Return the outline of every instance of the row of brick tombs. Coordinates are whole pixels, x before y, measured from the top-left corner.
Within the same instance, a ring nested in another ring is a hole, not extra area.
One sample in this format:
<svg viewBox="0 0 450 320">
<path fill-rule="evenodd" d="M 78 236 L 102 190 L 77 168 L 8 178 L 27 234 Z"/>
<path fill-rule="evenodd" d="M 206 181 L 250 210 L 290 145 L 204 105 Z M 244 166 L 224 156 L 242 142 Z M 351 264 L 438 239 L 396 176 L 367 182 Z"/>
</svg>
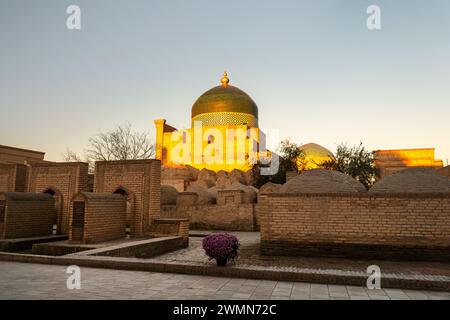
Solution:
<svg viewBox="0 0 450 320">
<path fill-rule="evenodd" d="M 95 182 L 95 189 L 103 192 L 79 192 L 72 196 L 68 206 L 62 191 L 47 187 L 42 193 L 3 193 L 0 202 L 0 231 L 3 238 L 36 237 L 54 232 L 56 222 L 59 233 L 67 233 L 71 242 L 93 243 L 125 238 L 127 226 L 132 237 L 147 236 L 153 221 L 157 221 L 160 216 L 174 218 L 190 218 L 192 227 L 254 231 L 261 228 L 261 248 L 263 253 L 275 255 L 327 254 L 322 248 L 332 248 L 332 252 L 355 254 L 359 252 L 388 252 L 400 256 L 398 250 L 418 253 L 412 258 L 417 258 L 421 255 L 434 261 L 439 256 L 446 261 L 450 251 L 450 228 L 449 179 L 422 171 L 411 171 L 396 175 L 394 183 L 383 183 L 378 186 L 379 193 L 367 192 L 345 177 L 329 176 L 337 174 L 320 171 L 297 177 L 273 192 L 261 194 L 258 203 L 244 203 L 242 191 L 219 192 L 216 204 L 196 205 L 196 194 L 183 193 L 175 207 L 160 209 L 161 185 L 157 167 L 137 176 L 135 170 L 126 187 L 115 188 L 120 182 L 124 186 L 123 164 L 108 172 L 107 168 L 98 168 L 101 175 Z M 321 176 L 326 182 L 327 192 L 305 193 L 306 180 L 310 179 L 309 191 L 319 185 L 317 176 Z M 413 183 L 399 189 L 399 175 L 404 180 L 412 179 Z M 346 187 L 345 194 L 333 194 L 332 188 L 341 188 Z M 111 178 L 120 176 L 122 181 Z M 134 188 L 134 192 L 127 191 Z M 401 193 L 404 188 L 407 192 Z"/>
<path fill-rule="evenodd" d="M 141 160 L 143 161 L 107 162 L 98 164 L 95 186 L 96 192 L 85 192 L 89 189 L 87 163 L 53 163 L 33 164 L 29 166 L 15 165 L 0 166 L 0 203 L 0 238 L 11 239 L 42 237 L 57 234 L 66 234 L 72 243 L 96 243 L 129 237 L 155 236 L 149 233 L 159 231 L 150 228 L 150 224 L 158 225 L 160 209 L 160 162 L 155 160 Z"/>
<path fill-rule="evenodd" d="M 127 197 L 121 194 L 122 190 L 111 194 L 82 192 L 75 196 L 71 203 L 71 208 L 69 232 L 69 239 L 74 242 L 87 243 L 92 243 L 124 238 L 130 233 L 129 220 L 130 216 L 127 210 Z M 7 192 L 0 195 L 0 234 L 3 239 L 42 237 L 57 233 L 57 226 L 61 224 L 60 218 L 57 213 L 57 208 L 61 206 L 63 199 L 51 190 L 41 193 L 25 193 Z"/>
</svg>

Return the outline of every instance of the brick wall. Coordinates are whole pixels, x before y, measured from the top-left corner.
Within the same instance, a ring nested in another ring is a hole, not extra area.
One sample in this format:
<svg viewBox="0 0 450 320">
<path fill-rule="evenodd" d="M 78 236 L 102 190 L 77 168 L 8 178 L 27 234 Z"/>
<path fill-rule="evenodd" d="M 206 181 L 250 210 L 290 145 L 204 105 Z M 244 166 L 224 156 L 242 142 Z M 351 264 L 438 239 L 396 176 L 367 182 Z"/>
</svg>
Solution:
<svg viewBox="0 0 450 320">
<path fill-rule="evenodd" d="M 161 206 L 161 218 L 186 218 L 190 220 L 190 229 L 203 230 L 218 230 L 241 231 L 255 231 L 255 223 L 254 219 L 255 209 L 255 204 L 244 204 L 236 205 L 233 204 L 229 205 L 214 205 L 172 206 Z"/>
<path fill-rule="evenodd" d="M 172 186 L 177 189 L 178 192 L 184 192 L 186 189 L 188 182 L 186 179 L 181 178 L 179 179 L 162 179 L 162 184 Z"/>
<path fill-rule="evenodd" d="M 25 192 L 27 185 L 27 168 L 25 165 L 17 164 L 0 164 L 0 192 Z"/>
<path fill-rule="evenodd" d="M 198 204 L 198 194 L 194 192 L 183 192 L 178 194 L 176 206 L 171 206 L 163 205 L 161 208 L 161 218 L 185 218 L 190 220 L 190 229 L 203 230 L 218 230 L 241 231 L 253 231 L 257 230 L 256 221 L 256 204 L 250 203 L 243 203 L 244 190 L 218 190 L 217 204 Z"/>
<path fill-rule="evenodd" d="M 127 161 L 108 161 L 96 162 L 96 166 L 94 182 L 94 192 L 103 193 L 113 193 L 120 189 L 125 190 L 131 202 L 129 206 L 131 221 L 129 221 L 132 236 L 138 236 L 143 234 L 153 219 L 159 218 L 160 214 L 161 180 L 161 165 L 159 160 L 131 160 Z"/>
<path fill-rule="evenodd" d="M 255 231 L 260 231 L 260 203 L 259 205 L 260 201 L 258 196 L 258 203 L 253 207 L 255 207 L 254 214 L 254 219 Z"/>
<path fill-rule="evenodd" d="M 149 229 L 150 235 L 153 237 L 178 236 L 181 236 L 187 245 L 189 240 L 189 219 L 185 218 L 172 218 L 168 219 L 155 219 Z"/>
<path fill-rule="evenodd" d="M 74 197 L 71 205 L 70 218 L 71 224 L 69 234 L 69 240 L 73 242 L 90 243 L 94 243 L 125 238 L 126 216 L 126 198 L 118 194 L 107 194 L 82 192 Z M 74 208 L 77 202 L 84 202 L 84 223 L 82 227 L 74 221 Z M 82 233 L 82 240 L 78 237 Z"/>
<path fill-rule="evenodd" d="M 280 255 L 355 256 L 359 257 L 442 260 L 450 260 L 450 195 L 442 194 L 397 194 L 383 195 L 353 194 L 343 195 L 321 194 L 312 195 L 300 194 L 293 195 L 273 194 L 265 194 L 260 197 L 259 211 L 261 224 L 261 249 L 263 254 Z"/>
<path fill-rule="evenodd" d="M 0 164 L 23 164 L 35 162 L 43 162 L 44 160 L 45 153 L 43 152 L 25 149 L 8 146 L 0 145 Z"/>
<path fill-rule="evenodd" d="M 51 190 L 55 193 L 55 197 L 57 216 L 58 233 L 68 234 L 69 226 L 69 214 L 72 197 L 78 193 L 88 190 L 88 163 L 69 162 L 67 163 L 34 163 L 28 167 L 28 192 L 42 193 Z"/>
<path fill-rule="evenodd" d="M 437 170 L 437 172 L 445 176 L 450 177 L 450 166 L 448 165 L 445 167 L 441 168 Z"/>
<path fill-rule="evenodd" d="M 220 190 L 218 191 L 217 200 L 217 205 L 233 205 L 237 206 L 243 202 L 243 196 L 244 192 L 241 190 Z"/>
<path fill-rule="evenodd" d="M 4 238 L 4 234 L 5 216 L 5 207 L 6 201 L 2 199 L 2 197 L 0 194 L 0 239 Z"/>
<path fill-rule="evenodd" d="M 151 160 L 151 164 L 150 181 L 148 181 L 149 185 L 150 193 L 148 217 L 147 225 L 151 223 L 152 220 L 160 218 L 161 196 L 161 162 L 158 160 Z"/>
<path fill-rule="evenodd" d="M 56 214 L 53 197 L 45 194 L 23 193 L 3 193 L 0 197 L 0 201 L 4 207 L 1 211 L 3 211 L 3 224 L 0 228 L 3 232 L 0 236 L 5 239 L 21 238 L 45 236 L 52 234 L 53 223 Z"/>
<path fill-rule="evenodd" d="M 193 206 L 197 203 L 198 199 L 199 198 L 197 193 L 193 192 L 182 192 L 178 194 L 176 203 L 178 208 L 179 207 Z"/>
<path fill-rule="evenodd" d="M 424 148 L 422 149 L 411 149 L 389 150 L 377 150 L 373 152 L 375 159 L 375 167 L 378 169 L 379 177 L 382 178 L 411 167 L 434 168 L 438 169 L 443 167 L 443 161 L 441 160 L 435 159 L 435 148 Z"/>
</svg>

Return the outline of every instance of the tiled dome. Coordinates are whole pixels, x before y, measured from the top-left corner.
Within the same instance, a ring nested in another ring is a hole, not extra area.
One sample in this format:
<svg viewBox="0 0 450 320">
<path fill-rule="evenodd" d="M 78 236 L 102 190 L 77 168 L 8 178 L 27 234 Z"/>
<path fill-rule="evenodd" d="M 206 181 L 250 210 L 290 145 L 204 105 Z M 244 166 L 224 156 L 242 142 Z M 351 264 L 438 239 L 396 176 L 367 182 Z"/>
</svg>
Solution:
<svg viewBox="0 0 450 320">
<path fill-rule="evenodd" d="M 236 87 L 229 85 L 229 81 L 228 74 L 225 72 L 221 80 L 222 84 L 211 89 L 202 94 L 193 105 L 192 110 L 192 124 L 196 121 L 201 121 L 204 126 L 237 125 L 242 125 L 246 124 L 252 127 L 258 127 L 258 108 L 256 104 L 248 94 Z"/>
<path fill-rule="evenodd" d="M 222 86 L 214 87 L 201 95 L 194 104 L 192 108 L 192 121 L 202 121 L 204 125 L 238 125 L 247 124 L 253 127 L 258 127 L 258 108 L 254 101 L 243 91 L 236 87 L 230 85 L 226 87 Z"/>
<path fill-rule="evenodd" d="M 434 169 L 428 168 L 410 168 L 398 172 L 388 176 L 373 185 L 373 187 L 368 191 L 371 193 L 450 193 L 450 178 L 439 174 Z"/>
<path fill-rule="evenodd" d="M 304 160 L 302 160 L 306 165 L 305 169 L 311 169 L 318 168 L 323 162 L 328 161 L 335 158 L 332 152 L 324 147 L 315 143 L 309 143 L 303 145 L 300 147 L 304 154 Z"/>
<path fill-rule="evenodd" d="M 311 169 L 291 179 L 280 188 L 280 193 L 351 193 L 366 192 L 366 188 L 359 182 L 355 179 L 343 173 L 337 171 L 321 169 Z"/>
<path fill-rule="evenodd" d="M 323 157 L 327 158 L 329 157 L 333 157 L 333 153 L 329 150 L 322 146 L 315 143 L 308 143 L 306 144 L 305 144 L 300 147 L 303 152 L 304 152 L 306 156 L 317 157 Z"/>
</svg>

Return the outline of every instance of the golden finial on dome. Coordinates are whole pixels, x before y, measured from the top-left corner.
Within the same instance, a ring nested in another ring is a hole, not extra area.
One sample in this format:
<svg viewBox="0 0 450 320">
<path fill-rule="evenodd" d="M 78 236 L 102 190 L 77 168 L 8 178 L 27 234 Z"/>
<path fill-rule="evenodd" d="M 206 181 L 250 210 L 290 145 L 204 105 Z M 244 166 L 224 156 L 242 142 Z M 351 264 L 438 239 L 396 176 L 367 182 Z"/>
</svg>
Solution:
<svg viewBox="0 0 450 320">
<path fill-rule="evenodd" d="M 221 82 L 222 86 L 226 88 L 228 86 L 229 82 L 229 80 L 228 75 L 226 71 L 225 70 L 222 79 L 221 77 Z"/>
</svg>

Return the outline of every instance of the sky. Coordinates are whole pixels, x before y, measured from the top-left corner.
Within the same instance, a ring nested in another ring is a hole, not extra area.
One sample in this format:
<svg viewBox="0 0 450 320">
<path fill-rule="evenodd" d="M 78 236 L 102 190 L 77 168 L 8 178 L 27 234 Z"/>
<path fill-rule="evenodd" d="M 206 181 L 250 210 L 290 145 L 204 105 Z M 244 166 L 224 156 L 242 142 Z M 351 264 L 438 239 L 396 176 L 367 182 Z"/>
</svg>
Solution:
<svg viewBox="0 0 450 320">
<path fill-rule="evenodd" d="M 258 105 L 260 127 L 266 131 L 278 130 L 280 138 L 289 138 L 298 143 L 316 142 L 334 151 L 338 143 L 358 144 L 361 140 L 369 150 L 436 147 L 436 157 L 443 160 L 450 159 L 450 1 L 446 0 L 370 0 L 279 0 L 130 0 L 126 1 L 106 0 L 0 0 L 0 144 L 45 151 L 47 160 L 59 161 L 67 148 L 82 154 L 90 137 L 128 121 L 136 131 L 147 131 L 153 140 L 155 134 L 153 120 L 163 118 L 177 128 L 189 127 L 192 103 L 205 91 L 218 84 L 224 70 L 228 71 L 231 84 L 247 92 Z M 69 30 L 66 26 L 67 6 L 77 4 L 81 10 L 81 30 Z M 366 25 L 368 5 L 377 4 L 381 10 L 381 30 L 369 30 Z"/>
</svg>

